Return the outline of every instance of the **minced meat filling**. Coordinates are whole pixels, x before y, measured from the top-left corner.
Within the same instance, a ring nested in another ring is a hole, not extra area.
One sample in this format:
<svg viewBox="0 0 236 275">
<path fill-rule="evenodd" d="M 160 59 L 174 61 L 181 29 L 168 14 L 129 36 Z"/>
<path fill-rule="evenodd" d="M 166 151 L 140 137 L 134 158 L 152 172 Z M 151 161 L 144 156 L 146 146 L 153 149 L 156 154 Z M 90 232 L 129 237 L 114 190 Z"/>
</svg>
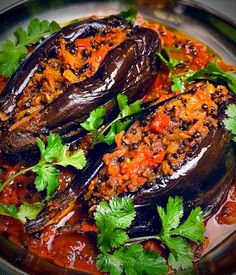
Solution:
<svg viewBox="0 0 236 275">
<path fill-rule="evenodd" d="M 101 63 L 109 51 L 124 41 L 127 36 L 129 29 L 113 28 L 108 28 L 100 31 L 97 35 L 84 38 L 79 38 L 72 43 L 68 43 L 63 39 L 58 40 L 54 48 L 52 48 L 48 54 L 48 58 L 41 62 L 38 69 L 25 89 L 17 105 L 15 120 L 15 122 L 41 109 L 54 100 L 68 88 L 71 84 L 80 82 L 89 77 L 95 74 Z"/>
<path fill-rule="evenodd" d="M 116 138 L 117 148 L 111 153 L 105 154 L 103 158 L 104 166 L 100 171 L 98 175 L 90 184 L 88 193 L 85 194 L 85 199 L 90 200 L 92 205 L 98 198 L 107 200 L 116 195 L 128 192 L 135 192 L 141 187 L 147 184 L 151 185 L 159 178 L 163 176 L 169 176 L 173 174 L 175 170 L 179 169 L 187 159 L 192 157 L 199 144 L 210 131 L 218 126 L 218 122 L 217 117 L 219 109 L 219 105 L 229 100 L 230 96 L 227 89 L 223 86 L 217 86 L 216 88 L 211 84 L 207 83 L 197 88 L 195 92 L 181 95 L 160 107 L 141 121 L 136 121 L 126 134 L 120 133 Z"/>
</svg>

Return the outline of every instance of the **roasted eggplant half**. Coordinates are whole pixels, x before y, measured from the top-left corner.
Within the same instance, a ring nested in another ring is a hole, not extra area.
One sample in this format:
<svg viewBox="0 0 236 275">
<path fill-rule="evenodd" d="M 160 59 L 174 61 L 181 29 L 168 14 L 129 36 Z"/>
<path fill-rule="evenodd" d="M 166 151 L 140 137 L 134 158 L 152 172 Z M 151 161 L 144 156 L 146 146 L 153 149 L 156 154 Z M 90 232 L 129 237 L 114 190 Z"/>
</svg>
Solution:
<svg viewBox="0 0 236 275">
<path fill-rule="evenodd" d="M 130 23 L 118 17 L 113 16 L 105 19 L 89 19 L 64 28 L 40 45 L 21 66 L 9 81 L 7 86 L 0 97 L 2 128 L 0 148 L 4 156 L 18 161 L 25 157 L 31 160 L 37 153 L 36 136 L 45 136 L 51 131 L 57 132 L 64 137 L 70 137 L 70 141 L 73 140 L 74 131 L 78 134 L 80 123 L 88 116 L 89 112 L 99 105 L 105 104 L 108 110 L 112 112 L 115 102 L 113 98 L 120 92 L 126 94 L 131 101 L 141 96 L 150 86 L 157 72 L 156 60 L 155 55 L 159 48 L 159 39 L 157 33 L 151 29 L 131 26 Z"/>
<path fill-rule="evenodd" d="M 26 228 L 30 232 L 39 231 L 46 225 L 55 221 L 57 215 L 61 215 L 69 205 L 82 195 L 92 210 L 102 200 L 108 200 L 115 196 L 128 195 L 132 197 L 137 208 L 140 213 L 132 229 L 132 235 L 144 231 L 152 231 L 159 223 L 153 219 L 156 204 L 161 205 L 166 203 L 168 197 L 177 195 L 182 196 L 189 211 L 196 206 L 201 206 L 206 216 L 219 201 L 229 186 L 235 174 L 235 163 L 230 134 L 222 127 L 222 116 L 228 103 L 234 100 L 230 92 L 223 86 L 215 86 L 207 82 L 186 93 L 160 103 L 143 112 L 142 116 L 132 124 L 126 133 L 122 132 L 116 137 L 116 148 L 108 148 L 109 152 L 105 153 L 100 159 L 96 159 L 95 163 L 80 173 L 66 192 L 58 195 L 47 206 L 37 219 L 29 222 Z"/>
</svg>

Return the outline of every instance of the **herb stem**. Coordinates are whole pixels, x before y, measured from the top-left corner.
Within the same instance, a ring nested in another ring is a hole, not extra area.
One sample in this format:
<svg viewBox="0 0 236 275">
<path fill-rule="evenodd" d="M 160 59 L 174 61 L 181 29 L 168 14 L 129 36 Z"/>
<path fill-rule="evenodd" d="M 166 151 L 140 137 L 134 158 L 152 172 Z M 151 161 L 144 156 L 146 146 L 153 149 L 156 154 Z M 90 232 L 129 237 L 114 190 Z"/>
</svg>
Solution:
<svg viewBox="0 0 236 275">
<path fill-rule="evenodd" d="M 16 178 L 21 175 L 24 174 L 29 171 L 32 170 L 33 166 L 32 166 L 30 167 L 29 167 L 19 171 L 19 172 L 16 173 L 12 176 L 6 181 L 1 185 L 0 186 L 0 191 L 3 190 L 6 185 L 7 185 Z"/>
<path fill-rule="evenodd" d="M 160 240 L 160 239 L 157 235 L 154 235 L 150 236 L 144 236 L 140 237 L 132 238 L 127 241 L 127 243 L 134 242 L 139 242 L 152 239 Z"/>
</svg>

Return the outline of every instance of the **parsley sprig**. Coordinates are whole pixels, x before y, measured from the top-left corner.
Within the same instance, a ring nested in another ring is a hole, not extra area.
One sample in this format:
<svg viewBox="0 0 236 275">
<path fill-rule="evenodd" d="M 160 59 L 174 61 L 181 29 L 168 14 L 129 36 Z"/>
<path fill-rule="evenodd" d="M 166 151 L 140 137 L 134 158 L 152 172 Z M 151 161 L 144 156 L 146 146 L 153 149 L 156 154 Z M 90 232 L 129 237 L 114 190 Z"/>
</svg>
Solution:
<svg viewBox="0 0 236 275">
<path fill-rule="evenodd" d="M 225 111 L 225 113 L 227 116 L 228 117 L 224 119 L 223 122 L 225 126 L 225 128 L 231 132 L 233 136 L 233 141 L 236 142 L 236 104 L 230 104 Z"/>
<path fill-rule="evenodd" d="M 34 44 L 42 41 L 43 38 L 48 35 L 57 31 L 61 27 L 54 21 L 50 22 L 47 20 L 43 20 L 41 21 L 37 18 L 35 18 L 30 21 L 26 32 L 22 27 L 17 28 L 14 34 L 16 39 L 15 41 L 8 39 L 0 44 L 0 74 L 6 77 L 10 77 L 16 70 L 19 66 L 22 60 L 28 55 L 28 51 L 26 47 L 32 44 Z"/>
<path fill-rule="evenodd" d="M 97 237 L 97 242 L 100 253 L 97 259 L 97 266 L 101 271 L 108 272 L 115 275 L 122 274 L 140 274 L 140 272 L 144 274 L 167 274 L 167 268 L 166 261 L 156 252 L 146 250 L 140 243 L 133 243 L 151 239 L 161 240 L 168 248 L 170 252 L 168 258 L 168 263 L 173 269 L 178 270 L 187 268 L 192 266 L 193 254 L 187 241 L 190 240 L 196 243 L 203 241 L 205 229 L 203 219 L 203 215 L 200 208 L 194 208 L 186 220 L 180 224 L 184 214 L 183 207 L 183 199 L 179 197 L 169 198 L 166 210 L 163 207 L 157 206 L 157 211 L 160 217 L 162 224 L 161 230 L 158 235 L 129 239 L 126 230 L 131 226 L 136 214 L 132 199 L 129 197 L 118 198 L 118 197 L 106 202 L 101 202 L 97 208 L 95 215 L 96 224 L 99 230 Z"/>
<path fill-rule="evenodd" d="M 100 106 L 95 109 L 91 112 L 89 116 L 81 125 L 81 126 L 92 134 L 93 141 L 93 145 L 100 143 L 105 143 L 111 145 L 114 141 L 116 135 L 125 129 L 130 125 L 131 121 L 130 119 L 124 119 L 132 115 L 139 113 L 142 109 L 141 105 L 143 101 L 138 100 L 131 104 L 128 104 L 128 97 L 122 94 L 117 94 L 117 101 L 120 112 L 119 112 L 118 116 L 105 127 L 104 128 L 100 127 L 104 124 L 104 118 L 106 111 L 105 106 Z"/>
<path fill-rule="evenodd" d="M 86 160 L 84 155 L 83 150 L 79 149 L 72 153 L 69 150 L 68 146 L 62 144 L 61 137 L 57 134 L 50 133 L 50 134 L 47 140 L 47 147 L 41 139 L 37 138 L 37 143 L 40 151 L 41 157 L 39 162 L 33 166 L 21 170 L 15 174 L 6 181 L 0 186 L 0 191 L 8 184 L 13 180 L 20 175 L 24 174 L 29 171 L 34 171 L 37 175 L 34 183 L 36 188 L 39 192 L 46 190 L 48 200 L 54 192 L 58 186 L 59 178 L 59 170 L 55 167 L 59 166 L 66 167 L 70 165 L 79 170 L 83 169 L 86 164 Z"/>
<path fill-rule="evenodd" d="M 3 215 L 12 217 L 19 220 L 23 223 L 25 223 L 27 218 L 28 219 L 31 220 L 36 218 L 39 213 L 42 209 L 43 207 L 43 203 L 39 202 L 31 204 L 24 202 L 19 208 L 14 205 L 9 204 L 9 205 L 0 204 L 0 215 Z"/>
</svg>

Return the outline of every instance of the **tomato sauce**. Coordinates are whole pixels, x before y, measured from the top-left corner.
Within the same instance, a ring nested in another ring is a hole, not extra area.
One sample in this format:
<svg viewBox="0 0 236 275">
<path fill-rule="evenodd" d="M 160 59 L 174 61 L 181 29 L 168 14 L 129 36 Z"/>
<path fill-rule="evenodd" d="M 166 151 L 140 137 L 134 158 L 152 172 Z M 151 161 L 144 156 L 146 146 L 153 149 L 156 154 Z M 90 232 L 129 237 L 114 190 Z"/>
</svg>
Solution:
<svg viewBox="0 0 236 275">
<path fill-rule="evenodd" d="M 101 274 L 96 268 L 96 257 L 98 252 L 96 246 L 96 228 L 89 224 L 87 210 L 82 201 L 77 201 L 74 207 L 63 218 L 53 225 L 49 225 L 43 229 L 40 233 L 30 235 L 26 232 L 22 223 L 10 217 L 4 216 L 0 216 L 0 232 L 11 241 L 19 246 L 40 257 L 57 264 L 66 267 L 95 274 Z M 151 28 L 159 33 L 162 47 L 168 48 L 172 57 L 179 59 L 184 60 L 184 65 L 175 67 L 175 73 L 180 74 L 189 70 L 198 70 L 202 68 L 216 56 L 206 48 L 206 46 L 183 34 L 156 23 L 144 20 L 142 17 L 138 16 L 137 21 L 139 25 Z M 205 242 L 201 248 L 202 255 L 208 252 L 235 230 L 236 216 L 236 179 L 232 184 L 232 186 L 225 201 L 220 207 L 214 215 L 206 220 L 206 226 L 207 230 Z M 17 178 L 2 191 L 0 193 L 0 203 L 5 204 L 14 204 L 18 206 L 25 201 L 30 203 L 41 201 L 44 194 L 37 193 L 34 186 L 35 175 L 32 173 L 27 173 Z M 172 83 L 169 77 L 168 69 L 162 65 L 158 74 L 150 89 L 146 94 L 144 101 L 154 100 L 161 101 L 180 93 L 180 91 L 172 92 L 171 87 Z M 24 167 L 11 164 L 0 160 L 0 166 L 3 170 L 0 176 L 3 182 L 18 171 Z M 60 183 L 57 192 L 61 192 L 65 190 L 74 177 L 73 171 L 66 169 L 60 171 Z M 165 256 L 166 251 L 160 243 L 149 241 L 143 245 L 148 249 L 154 250 L 159 252 Z M 162 121 L 157 120 L 153 126 L 153 131 L 158 133 L 162 129 L 169 126 L 167 118 L 163 116 Z M 1 93 L 8 80 L 0 75 L 0 91 Z M 87 47 L 87 41 L 81 39 L 77 41 L 78 45 L 81 49 Z M 94 57 L 100 63 L 104 56 L 108 49 L 104 49 L 103 53 Z M 222 61 L 220 67 L 235 70 L 235 67 L 227 65 Z M 71 74 L 66 76 L 70 78 Z"/>
</svg>

